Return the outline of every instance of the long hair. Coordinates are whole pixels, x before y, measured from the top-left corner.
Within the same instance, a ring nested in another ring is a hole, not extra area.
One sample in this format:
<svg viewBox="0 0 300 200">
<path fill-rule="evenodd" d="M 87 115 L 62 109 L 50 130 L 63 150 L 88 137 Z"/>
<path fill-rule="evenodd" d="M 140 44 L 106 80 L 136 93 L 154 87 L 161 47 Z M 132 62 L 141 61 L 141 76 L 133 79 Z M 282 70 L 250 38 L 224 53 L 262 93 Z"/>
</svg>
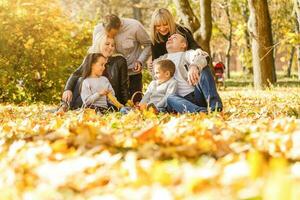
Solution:
<svg viewBox="0 0 300 200">
<path fill-rule="evenodd" d="M 96 63 L 100 57 L 106 58 L 103 54 L 99 53 L 92 53 L 88 54 L 85 58 L 83 62 L 83 69 L 82 78 L 85 79 L 90 76 L 90 75 L 92 71 L 92 65 Z"/>
<path fill-rule="evenodd" d="M 173 16 L 168 9 L 162 8 L 158 9 L 157 9 L 153 12 L 150 25 L 150 34 L 151 40 L 153 44 L 157 43 L 164 42 L 162 37 L 161 36 L 156 30 L 155 26 L 161 24 L 166 24 L 169 26 L 170 34 L 171 35 L 175 33 L 176 31 L 176 24 Z"/>
<path fill-rule="evenodd" d="M 101 53 L 101 45 L 103 45 L 103 44 L 108 37 L 105 33 L 101 32 L 96 35 L 96 38 L 92 45 L 88 50 L 89 55 L 90 54 L 94 54 Z M 110 81 L 112 80 L 111 76 L 108 71 L 109 65 L 108 63 L 107 63 L 104 71 L 102 76 L 105 76 Z"/>
<path fill-rule="evenodd" d="M 88 53 L 101 53 L 101 46 L 105 40 L 106 40 L 107 36 L 104 32 L 98 32 L 100 33 L 96 34 L 95 39 L 93 42 L 92 46 L 88 49 Z"/>
</svg>

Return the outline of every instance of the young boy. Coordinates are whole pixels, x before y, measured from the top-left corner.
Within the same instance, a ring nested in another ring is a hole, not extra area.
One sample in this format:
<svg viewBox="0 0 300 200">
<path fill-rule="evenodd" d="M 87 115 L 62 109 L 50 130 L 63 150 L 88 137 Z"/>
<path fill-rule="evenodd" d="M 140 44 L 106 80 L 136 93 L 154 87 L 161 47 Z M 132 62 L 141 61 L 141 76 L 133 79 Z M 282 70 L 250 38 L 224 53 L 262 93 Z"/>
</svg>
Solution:
<svg viewBox="0 0 300 200">
<path fill-rule="evenodd" d="M 154 65 L 154 74 L 155 80 L 152 81 L 149 85 L 140 103 L 140 106 L 147 104 L 147 107 L 153 107 L 156 109 L 160 112 L 162 112 L 166 111 L 167 103 L 167 97 L 172 94 L 176 94 L 175 93 L 177 89 L 177 81 L 173 78 L 175 71 L 175 64 L 170 60 L 166 59 L 158 61 Z"/>
</svg>

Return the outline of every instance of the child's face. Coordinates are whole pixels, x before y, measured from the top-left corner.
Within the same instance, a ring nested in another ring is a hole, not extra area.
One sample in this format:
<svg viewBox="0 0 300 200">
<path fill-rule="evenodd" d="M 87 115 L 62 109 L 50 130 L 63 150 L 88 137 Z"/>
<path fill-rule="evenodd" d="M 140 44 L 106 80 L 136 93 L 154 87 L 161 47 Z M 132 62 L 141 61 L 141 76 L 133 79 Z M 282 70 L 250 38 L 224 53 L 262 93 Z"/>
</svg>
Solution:
<svg viewBox="0 0 300 200">
<path fill-rule="evenodd" d="M 170 71 L 164 71 L 159 67 L 161 66 L 155 65 L 154 68 L 154 75 L 156 79 L 156 81 L 157 79 L 159 83 L 162 83 L 170 79 L 171 78 L 170 73 Z"/>
<path fill-rule="evenodd" d="M 97 61 L 97 62 L 92 65 L 92 73 L 90 73 L 94 76 L 97 76 L 98 77 L 102 75 L 104 70 L 105 70 L 105 65 L 107 61 L 107 59 L 103 57 L 99 57 Z"/>
</svg>

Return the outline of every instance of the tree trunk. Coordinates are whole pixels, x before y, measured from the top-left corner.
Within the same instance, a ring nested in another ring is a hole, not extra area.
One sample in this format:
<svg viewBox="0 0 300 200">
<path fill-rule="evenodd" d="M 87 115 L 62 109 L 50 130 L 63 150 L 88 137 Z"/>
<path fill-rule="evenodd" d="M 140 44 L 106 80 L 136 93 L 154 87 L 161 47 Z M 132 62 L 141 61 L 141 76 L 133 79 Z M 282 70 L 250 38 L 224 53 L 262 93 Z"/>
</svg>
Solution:
<svg viewBox="0 0 300 200">
<path fill-rule="evenodd" d="M 300 0 L 294 0 L 294 7 L 296 12 L 296 16 L 297 20 L 296 21 L 296 33 L 300 34 Z M 298 44 L 296 45 L 297 53 L 297 58 L 298 78 L 300 81 L 300 44 Z"/>
<path fill-rule="evenodd" d="M 229 33 L 227 38 L 228 40 L 228 45 L 226 51 L 225 63 L 226 71 L 226 76 L 229 80 L 230 76 L 230 54 L 232 46 L 232 23 L 230 14 L 229 9 L 229 5 L 226 5 L 225 10 L 226 15 L 228 20 L 229 26 Z"/>
<path fill-rule="evenodd" d="M 140 6 L 139 7 L 140 0 L 132 0 L 133 5 L 132 9 L 133 7 L 133 18 L 141 22 L 142 24 L 142 14 Z"/>
<path fill-rule="evenodd" d="M 199 29 L 200 25 L 199 21 L 197 17 L 194 13 L 192 9 L 188 0 L 174 0 L 174 3 L 178 11 L 178 13 L 184 24 L 187 27 L 193 32 L 194 32 Z"/>
<path fill-rule="evenodd" d="M 286 76 L 289 77 L 291 77 L 291 71 L 293 60 L 294 55 L 295 51 L 295 47 L 293 46 L 290 53 L 290 58 L 288 62 L 287 72 Z"/>
<path fill-rule="evenodd" d="M 178 13 L 184 24 L 186 26 L 192 30 L 190 31 L 194 32 L 194 35 L 196 40 L 200 45 L 202 49 L 206 51 L 210 54 L 210 40 L 212 31 L 212 27 L 211 6 L 211 0 L 200 0 L 200 23 L 193 11 L 188 0 L 173 0 L 178 11 Z"/>
<path fill-rule="evenodd" d="M 196 39 L 199 43 L 202 49 L 209 53 L 210 56 L 210 42 L 212 31 L 212 25 L 211 6 L 211 0 L 200 0 L 200 24 L 201 24 L 200 28 L 195 34 Z"/>
<path fill-rule="evenodd" d="M 244 32 L 244 38 L 246 42 L 246 46 L 241 48 L 243 49 L 241 50 L 244 57 L 243 61 L 244 60 L 248 60 L 245 58 L 247 58 L 251 51 L 251 48 L 250 37 L 249 33 L 247 29 L 245 29 Z M 243 2 L 242 6 L 241 4 L 242 10 L 242 15 L 245 23 L 247 24 L 247 23 L 249 19 L 249 14 L 247 4 L 247 2 L 244 3 L 246 4 L 245 6 Z M 252 74 L 253 70 L 249 70 L 254 68 L 248 65 L 250 64 L 247 62 L 246 63 L 242 63 L 243 72 L 245 73 Z"/>
<path fill-rule="evenodd" d="M 273 45 L 271 25 L 271 21 L 268 8 L 268 0 L 249 0 L 248 2 L 249 6 L 250 14 L 248 26 L 252 40 L 252 58 L 254 78 L 254 87 L 257 89 L 263 89 L 271 83 L 272 84 L 276 82 L 275 66 L 274 62 L 273 51 Z"/>
</svg>

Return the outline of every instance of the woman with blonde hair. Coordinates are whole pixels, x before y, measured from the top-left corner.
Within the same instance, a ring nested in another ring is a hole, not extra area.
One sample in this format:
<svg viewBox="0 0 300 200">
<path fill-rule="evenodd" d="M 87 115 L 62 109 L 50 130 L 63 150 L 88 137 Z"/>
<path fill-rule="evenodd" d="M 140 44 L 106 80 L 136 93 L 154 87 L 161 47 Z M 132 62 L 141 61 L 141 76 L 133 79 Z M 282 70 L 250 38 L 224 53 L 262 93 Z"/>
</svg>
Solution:
<svg viewBox="0 0 300 200">
<path fill-rule="evenodd" d="M 107 58 L 107 62 L 103 74 L 106 78 L 107 77 L 111 84 L 115 93 L 117 100 L 123 104 L 127 103 L 128 97 L 128 76 L 126 59 L 122 56 L 114 54 L 115 50 L 115 40 L 104 34 L 98 34 L 93 44 L 88 51 L 89 54 L 97 53 L 101 53 L 105 57 Z M 83 73 L 84 65 L 86 57 L 83 62 L 70 76 L 65 86 L 64 92 L 62 96 L 62 102 L 63 102 L 62 106 L 67 107 L 74 109 L 78 108 L 82 106 L 82 101 L 80 95 L 79 89 L 81 84 L 81 78 Z"/>
<path fill-rule="evenodd" d="M 152 15 L 150 27 L 150 35 L 152 43 L 151 49 L 152 51 L 152 60 L 153 60 L 167 53 L 166 47 L 166 43 L 168 39 L 172 34 L 177 33 L 182 35 L 186 38 L 188 45 L 187 50 L 190 49 L 195 49 L 200 48 L 189 29 L 180 25 L 176 24 L 172 15 L 168 10 L 164 8 L 160 8 L 155 10 Z"/>
</svg>

